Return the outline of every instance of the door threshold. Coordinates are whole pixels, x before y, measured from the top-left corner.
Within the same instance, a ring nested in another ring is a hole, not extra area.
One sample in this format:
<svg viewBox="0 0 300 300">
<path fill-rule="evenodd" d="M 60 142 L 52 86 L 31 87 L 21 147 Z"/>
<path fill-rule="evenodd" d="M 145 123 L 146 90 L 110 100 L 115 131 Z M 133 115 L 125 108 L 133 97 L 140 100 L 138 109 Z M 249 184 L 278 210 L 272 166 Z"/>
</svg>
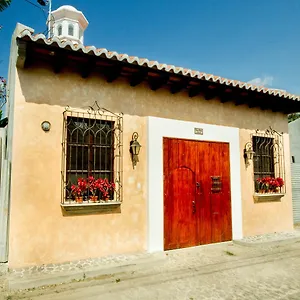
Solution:
<svg viewBox="0 0 300 300">
<path fill-rule="evenodd" d="M 188 247 L 182 248 L 173 249 L 169 250 L 164 250 L 165 253 L 177 251 L 192 251 L 196 249 L 199 249 L 205 247 L 211 247 L 215 246 L 222 245 L 226 244 L 233 245 L 233 241 L 231 240 L 232 241 L 228 241 L 213 243 L 200 245 Z"/>
</svg>

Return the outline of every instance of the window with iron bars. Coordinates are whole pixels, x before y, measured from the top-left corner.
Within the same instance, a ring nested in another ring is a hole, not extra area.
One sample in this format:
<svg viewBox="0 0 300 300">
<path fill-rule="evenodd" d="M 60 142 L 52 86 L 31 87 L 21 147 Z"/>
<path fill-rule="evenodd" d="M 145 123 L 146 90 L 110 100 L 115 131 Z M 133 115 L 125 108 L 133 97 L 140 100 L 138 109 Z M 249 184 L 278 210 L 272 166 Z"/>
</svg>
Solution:
<svg viewBox="0 0 300 300">
<path fill-rule="evenodd" d="M 257 131 L 252 137 L 252 144 L 254 153 L 253 160 L 254 176 L 254 180 L 255 192 L 272 193 L 276 192 L 279 193 L 285 193 L 285 171 L 284 164 L 283 141 L 283 135 L 270 128 L 264 132 Z"/>
<path fill-rule="evenodd" d="M 62 203 L 79 203 L 102 202 L 114 201 L 121 202 L 122 180 L 122 115 L 112 113 L 105 109 L 101 108 L 95 103 L 95 107 L 91 107 L 86 111 L 75 111 L 68 108 L 64 113 L 64 121 L 63 154 L 62 182 L 63 180 L 62 199 Z"/>
</svg>

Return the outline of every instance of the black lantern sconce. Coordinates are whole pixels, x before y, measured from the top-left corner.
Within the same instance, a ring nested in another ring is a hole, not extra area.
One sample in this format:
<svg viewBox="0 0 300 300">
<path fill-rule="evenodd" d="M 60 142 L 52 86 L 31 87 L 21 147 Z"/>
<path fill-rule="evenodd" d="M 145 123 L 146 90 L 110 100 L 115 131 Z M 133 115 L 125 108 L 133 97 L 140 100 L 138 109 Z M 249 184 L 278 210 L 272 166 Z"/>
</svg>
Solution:
<svg viewBox="0 0 300 300">
<path fill-rule="evenodd" d="M 132 136 L 132 139 L 130 143 L 130 151 L 132 160 L 133 168 L 136 166 L 137 162 L 139 162 L 138 156 L 140 151 L 141 146 L 137 140 L 139 136 L 137 132 L 134 132 Z"/>
<path fill-rule="evenodd" d="M 246 143 L 244 150 L 244 154 L 245 164 L 247 168 L 250 164 L 250 161 L 254 160 L 253 159 L 253 157 L 255 153 L 253 150 L 252 144 L 253 143 L 250 142 Z"/>
</svg>

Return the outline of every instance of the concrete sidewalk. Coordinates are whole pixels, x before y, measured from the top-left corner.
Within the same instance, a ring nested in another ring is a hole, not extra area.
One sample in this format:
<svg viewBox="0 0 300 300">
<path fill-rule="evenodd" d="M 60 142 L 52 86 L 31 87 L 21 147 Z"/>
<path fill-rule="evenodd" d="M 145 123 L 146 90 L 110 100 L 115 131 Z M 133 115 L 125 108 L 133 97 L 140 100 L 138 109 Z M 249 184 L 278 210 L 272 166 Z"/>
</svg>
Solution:
<svg viewBox="0 0 300 300">
<path fill-rule="evenodd" d="M 166 254 L 163 252 L 158 253 L 150 253 L 125 255 L 106 257 L 97 259 L 93 259 L 76 262 L 72 262 L 54 266 L 53 265 L 43 266 L 36 268 L 32 268 L 12 271 L 6 275 L 6 286 L 9 291 L 36 288 L 43 286 L 59 284 L 85 280 L 86 279 L 93 278 L 101 276 L 104 277 L 111 274 L 117 275 L 121 273 L 135 271 L 142 268 L 148 268 L 164 262 L 166 258 Z"/>
<path fill-rule="evenodd" d="M 258 235 L 254 236 L 246 237 L 240 240 L 235 240 L 234 243 L 247 246 L 256 246 L 260 245 L 262 246 L 280 244 L 288 244 L 292 242 L 295 242 L 300 241 L 300 227 L 296 227 L 294 231 L 278 232 L 267 234 Z"/>
<path fill-rule="evenodd" d="M 55 266 L 42 266 L 25 270 L 18 270 L 10 273 L 6 276 L 2 276 L 0 282 L 0 295 L 5 293 L 10 296 L 19 297 L 23 294 L 41 291 L 45 294 L 60 286 L 63 289 L 68 289 L 68 285 L 73 286 L 77 283 L 81 286 L 94 284 L 98 286 L 105 285 L 106 287 L 121 282 L 130 280 L 134 281 L 136 285 L 142 284 L 140 275 L 144 274 L 147 279 L 153 282 L 152 277 L 162 276 L 167 279 L 167 274 L 179 273 L 184 274 L 187 266 L 195 271 L 194 265 L 200 267 L 202 271 L 209 269 L 214 272 L 221 271 L 226 264 L 230 262 L 232 268 L 241 268 L 250 262 L 258 264 L 264 262 L 266 255 L 271 257 L 275 254 L 274 259 L 284 258 L 290 254 L 289 249 L 293 249 L 297 252 L 300 245 L 300 231 L 284 233 L 277 233 L 246 238 L 239 241 L 195 247 L 191 248 L 169 251 L 162 253 L 129 255 L 125 256 L 109 257 L 85 261 L 73 262 Z M 168 280 L 173 280 L 172 274 Z M 161 270 L 165 270 L 164 274 L 161 274 Z M 132 274 L 138 274 L 136 277 Z M 25 290 L 23 293 L 19 290 Z M 263 256 L 262 260 L 258 259 Z"/>
<path fill-rule="evenodd" d="M 288 244 L 277 244 L 253 247 L 248 247 L 234 244 L 231 242 L 170 251 L 166 252 L 166 257 L 161 263 L 133 270 L 126 269 L 114 274 L 108 274 L 91 279 L 80 280 L 70 283 L 23 291 L 17 291 L 5 294 L 12 299 L 54 299 L 152 299 L 231 299 L 300 299 L 300 243 L 292 241 Z"/>
</svg>

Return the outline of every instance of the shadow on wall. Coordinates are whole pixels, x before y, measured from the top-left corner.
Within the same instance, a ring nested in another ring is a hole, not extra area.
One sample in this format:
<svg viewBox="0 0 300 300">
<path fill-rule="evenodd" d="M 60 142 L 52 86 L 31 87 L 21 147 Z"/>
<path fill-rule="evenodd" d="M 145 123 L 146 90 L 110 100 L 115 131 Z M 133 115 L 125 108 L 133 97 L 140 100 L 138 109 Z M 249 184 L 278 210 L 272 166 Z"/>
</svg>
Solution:
<svg viewBox="0 0 300 300">
<path fill-rule="evenodd" d="M 271 126 L 278 131 L 286 133 L 288 129 L 287 116 L 279 112 L 275 113 L 270 110 L 262 110 L 258 108 L 250 108 L 246 105 L 242 105 L 236 106 L 233 102 L 222 103 L 217 99 L 207 101 L 199 96 L 192 98 L 188 97 L 187 93 L 183 92 L 173 95 L 166 89 L 161 89 L 157 91 L 151 91 L 145 82 L 136 87 L 131 87 L 126 80 L 121 78 L 112 83 L 107 83 L 100 73 L 91 74 L 87 79 L 83 79 L 79 73 L 64 69 L 61 73 L 56 74 L 46 65 L 40 65 L 24 69 L 18 69 L 20 84 L 26 102 L 42 104 L 77 107 L 86 107 L 97 101 L 100 105 L 114 112 L 122 112 L 129 115 L 147 116 L 151 116 L 227 126 L 249 129 L 257 129 L 264 130 Z"/>
</svg>

